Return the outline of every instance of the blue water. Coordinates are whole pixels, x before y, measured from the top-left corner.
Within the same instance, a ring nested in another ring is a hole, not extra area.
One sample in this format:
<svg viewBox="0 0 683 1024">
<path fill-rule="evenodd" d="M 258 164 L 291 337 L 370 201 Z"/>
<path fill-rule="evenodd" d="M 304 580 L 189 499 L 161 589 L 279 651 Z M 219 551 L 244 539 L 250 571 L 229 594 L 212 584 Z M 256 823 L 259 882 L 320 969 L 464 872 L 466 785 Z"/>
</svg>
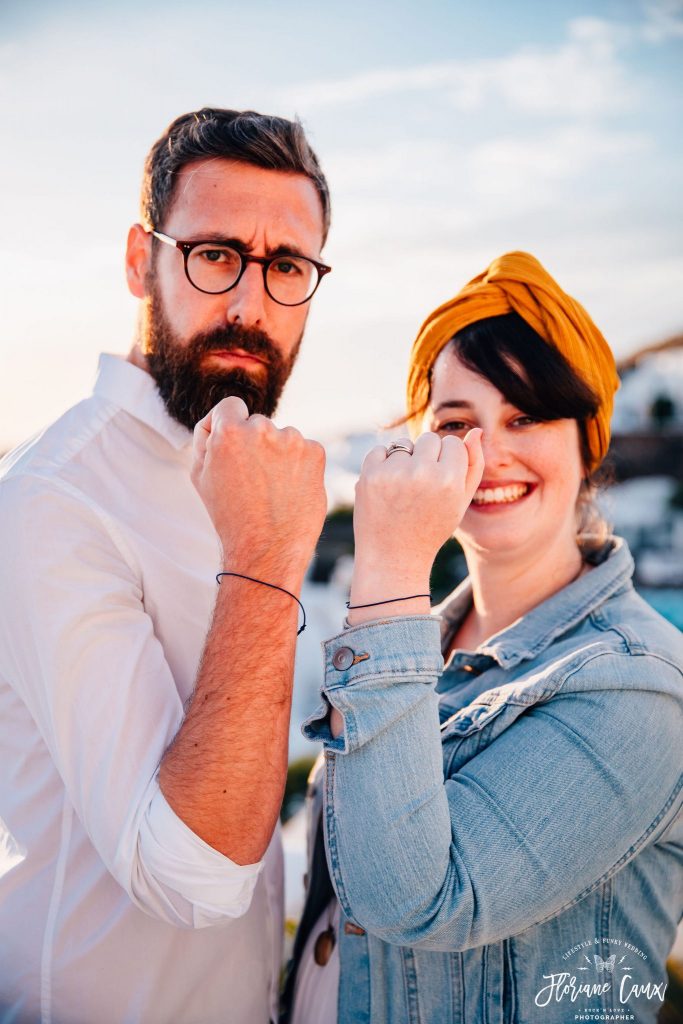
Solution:
<svg viewBox="0 0 683 1024">
<path fill-rule="evenodd" d="M 671 588 L 654 588 L 638 587 L 638 593 L 659 613 L 678 628 L 683 630 L 683 591 Z"/>
</svg>

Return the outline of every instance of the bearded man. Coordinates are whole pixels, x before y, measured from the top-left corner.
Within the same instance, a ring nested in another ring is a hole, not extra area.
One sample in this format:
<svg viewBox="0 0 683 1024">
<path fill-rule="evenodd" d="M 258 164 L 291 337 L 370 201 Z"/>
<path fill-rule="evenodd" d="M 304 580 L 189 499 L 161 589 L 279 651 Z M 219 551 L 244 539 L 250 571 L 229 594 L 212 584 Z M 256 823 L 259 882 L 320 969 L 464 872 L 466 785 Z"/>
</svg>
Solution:
<svg viewBox="0 0 683 1024">
<path fill-rule="evenodd" d="M 142 192 L 142 222 L 129 231 L 126 259 L 128 288 L 142 302 L 137 335 L 127 359 L 103 354 L 93 394 L 0 463 L 0 541 L 4 580 L 0 640 L 0 849 L 0 1021 L 257 1024 L 274 1017 L 282 931 L 282 855 L 276 825 L 284 786 L 300 587 L 324 519 L 323 450 L 291 428 L 276 429 L 270 419 L 297 355 L 312 295 L 329 268 L 319 260 L 329 224 L 329 198 L 324 176 L 299 123 L 253 113 L 206 108 L 175 120 L 147 156 Z"/>
</svg>

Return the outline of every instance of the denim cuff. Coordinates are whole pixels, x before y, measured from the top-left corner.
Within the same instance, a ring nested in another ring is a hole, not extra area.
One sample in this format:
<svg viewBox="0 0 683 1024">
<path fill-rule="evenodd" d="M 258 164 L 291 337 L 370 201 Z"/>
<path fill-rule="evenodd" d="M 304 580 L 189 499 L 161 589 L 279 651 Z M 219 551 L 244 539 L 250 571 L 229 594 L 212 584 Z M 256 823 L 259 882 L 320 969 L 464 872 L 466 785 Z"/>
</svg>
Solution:
<svg viewBox="0 0 683 1024">
<path fill-rule="evenodd" d="M 302 724 L 302 733 L 310 740 L 323 743 L 326 749 L 347 753 L 355 750 L 389 726 L 428 695 L 444 668 L 440 647 L 440 618 L 431 614 L 380 619 L 349 628 L 323 644 L 325 679 L 321 689 L 322 705 Z M 329 706 L 335 707 L 344 718 L 344 732 L 338 737 L 332 737 L 329 724 Z"/>
</svg>

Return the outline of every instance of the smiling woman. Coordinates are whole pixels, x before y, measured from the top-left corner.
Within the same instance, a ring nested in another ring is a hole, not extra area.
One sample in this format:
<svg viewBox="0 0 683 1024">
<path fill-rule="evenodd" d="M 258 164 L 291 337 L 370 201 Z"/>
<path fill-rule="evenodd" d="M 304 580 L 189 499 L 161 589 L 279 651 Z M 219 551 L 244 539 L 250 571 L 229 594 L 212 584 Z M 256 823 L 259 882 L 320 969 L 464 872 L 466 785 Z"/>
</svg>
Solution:
<svg viewBox="0 0 683 1024">
<path fill-rule="evenodd" d="M 665 965 L 683 905 L 683 783 L 679 753 L 683 708 L 683 644 L 677 632 L 634 593 L 632 560 L 623 539 L 586 529 L 586 506 L 608 446 L 613 393 L 618 385 L 611 349 L 584 309 L 527 253 L 503 255 L 426 320 L 412 349 L 407 411 L 417 439 L 370 451 L 362 468 L 354 514 L 356 556 L 346 629 L 326 644 L 323 704 L 304 726 L 308 737 L 322 741 L 326 751 L 309 788 L 311 851 L 308 895 L 285 999 L 295 1024 L 311 1023 L 322 1004 L 327 1022 L 414 1020 L 427 1024 L 536 1021 L 563 1024 L 577 1013 L 654 1024 L 665 987 Z M 435 554 L 454 531 L 465 552 L 470 575 L 432 616 L 428 612 L 429 573 Z"/>
<path fill-rule="evenodd" d="M 485 474 L 460 527 L 460 535 L 474 528 L 480 545 L 486 542 L 481 530 L 483 522 L 477 514 L 510 511 L 509 505 L 525 509 L 523 522 L 534 531 L 534 545 L 542 541 L 544 520 L 554 533 L 560 520 L 568 518 L 568 538 L 576 537 L 583 556 L 603 547 L 610 531 L 593 500 L 603 468 L 589 472 L 592 460 L 587 425 L 600 409 L 600 400 L 588 383 L 580 377 L 557 349 L 547 344 L 518 313 L 512 312 L 478 321 L 460 330 L 439 354 L 429 372 L 430 400 L 423 420 L 425 427 L 442 435 L 463 436 L 473 425 L 482 427 L 487 458 Z M 519 536 L 502 537 L 498 521 L 492 543 L 521 544 Z M 509 466 L 515 456 L 524 466 L 520 479 L 509 478 Z M 469 400 L 458 398 L 459 393 L 467 393 Z"/>
</svg>

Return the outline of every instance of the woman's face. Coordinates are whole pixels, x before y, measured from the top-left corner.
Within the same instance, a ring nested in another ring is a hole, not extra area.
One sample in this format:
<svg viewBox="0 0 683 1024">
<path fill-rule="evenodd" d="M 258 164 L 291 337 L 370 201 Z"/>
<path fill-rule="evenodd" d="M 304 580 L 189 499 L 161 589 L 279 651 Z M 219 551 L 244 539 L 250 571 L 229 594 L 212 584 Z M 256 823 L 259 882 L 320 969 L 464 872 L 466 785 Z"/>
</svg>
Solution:
<svg viewBox="0 0 683 1024">
<path fill-rule="evenodd" d="M 445 436 L 453 434 L 463 437 L 471 427 L 482 427 L 485 465 L 482 481 L 456 535 L 464 548 L 514 558 L 527 554 L 537 557 L 549 546 L 576 545 L 575 505 L 583 473 L 577 420 L 570 419 L 544 421 L 535 420 L 509 404 L 504 396 L 486 379 L 467 368 L 448 345 L 439 355 L 433 368 L 430 404 L 426 413 L 424 427 Z"/>
</svg>

